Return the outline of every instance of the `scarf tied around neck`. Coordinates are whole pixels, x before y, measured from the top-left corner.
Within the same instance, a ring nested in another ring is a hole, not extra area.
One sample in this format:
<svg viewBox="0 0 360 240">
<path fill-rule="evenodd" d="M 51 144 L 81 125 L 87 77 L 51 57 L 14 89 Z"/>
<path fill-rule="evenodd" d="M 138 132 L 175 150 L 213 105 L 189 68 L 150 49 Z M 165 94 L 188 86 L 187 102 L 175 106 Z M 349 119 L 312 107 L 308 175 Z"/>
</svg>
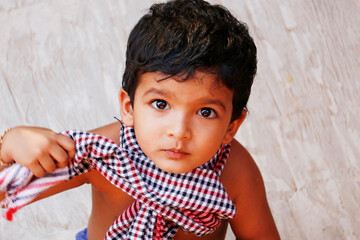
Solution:
<svg viewBox="0 0 360 240">
<path fill-rule="evenodd" d="M 76 155 L 66 168 L 59 169 L 40 178 L 34 178 L 31 172 L 26 168 L 18 164 L 14 164 L 0 172 L 0 191 L 6 192 L 6 199 L 1 203 L 8 209 L 4 216 L 10 221 L 15 212 L 32 201 L 37 195 L 58 183 L 69 180 L 74 177 L 94 169 L 100 172 L 108 181 L 134 198 L 134 202 L 119 216 L 106 233 L 105 239 L 172 239 L 179 228 L 201 236 L 211 233 L 220 225 L 222 219 L 226 219 L 234 217 L 236 210 L 220 181 L 220 175 L 230 151 L 230 145 L 223 145 L 209 161 L 189 172 L 178 174 L 166 172 L 157 167 L 144 153 L 138 145 L 133 128 L 122 125 L 120 132 L 120 146 L 103 136 L 81 131 L 70 131 L 63 133 L 73 139 L 76 145 Z"/>
</svg>

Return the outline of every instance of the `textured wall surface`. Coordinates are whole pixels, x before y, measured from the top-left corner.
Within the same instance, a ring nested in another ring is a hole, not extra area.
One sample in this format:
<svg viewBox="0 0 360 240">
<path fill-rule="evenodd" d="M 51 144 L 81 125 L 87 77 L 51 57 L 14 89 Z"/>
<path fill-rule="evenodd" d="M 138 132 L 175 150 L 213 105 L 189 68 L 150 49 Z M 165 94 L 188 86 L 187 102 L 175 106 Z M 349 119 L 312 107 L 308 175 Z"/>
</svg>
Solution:
<svg viewBox="0 0 360 240">
<path fill-rule="evenodd" d="M 280 233 L 283 239 L 360 239 L 360 149 L 360 57 L 360 0 L 272 0 L 214 0 L 210 2 L 224 4 L 240 19 L 247 23 L 257 45 L 259 54 L 258 72 L 249 104 L 250 114 L 236 136 L 248 149 L 259 166 L 265 181 L 269 202 Z M 117 95 L 122 77 L 127 36 L 137 20 L 154 1 L 148 0 L 88 0 L 0 0 L 0 131 L 15 125 L 32 125 L 48 127 L 58 131 L 66 129 L 90 129 L 113 121 L 113 116 L 119 116 Z M 91 206 L 89 187 L 85 186 L 33 204 L 17 213 L 12 224 L 0 219 L 0 240 L 35 239 L 73 239 L 74 233 L 86 225 Z M 234 239 L 230 232 L 227 239 Z"/>
</svg>

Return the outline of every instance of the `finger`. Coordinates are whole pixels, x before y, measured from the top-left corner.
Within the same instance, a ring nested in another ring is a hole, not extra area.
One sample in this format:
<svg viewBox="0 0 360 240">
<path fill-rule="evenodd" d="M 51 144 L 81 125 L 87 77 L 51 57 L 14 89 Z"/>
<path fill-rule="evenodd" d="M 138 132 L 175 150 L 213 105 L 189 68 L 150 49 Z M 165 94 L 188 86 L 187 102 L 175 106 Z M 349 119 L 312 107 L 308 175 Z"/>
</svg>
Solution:
<svg viewBox="0 0 360 240">
<path fill-rule="evenodd" d="M 50 155 L 52 158 L 57 163 L 55 163 L 57 167 L 62 168 L 67 166 L 70 159 L 71 159 L 67 151 L 65 151 L 62 147 L 58 145 L 55 145 L 51 147 L 49 151 Z"/>
<path fill-rule="evenodd" d="M 45 156 L 39 159 L 39 163 L 41 166 L 47 173 L 51 173 L 55 171 L 56 169 L 55 160 L 51 157 L 48 155 L 46 156 Z"/>
<path fill-rule="evenodd" d="M 70 158 L 71 159 L 75 157 L 75 143 L 71 138 L 61 134 L 58 134 L 56 139 L 58 144 L 66 151 L 67 151 Z"/>
<path fill-rule="evenodd" d="M 29 166 L 29 170 L 37 177 L 42 177 L 44 176 L 46 172 L 38 162 L 35 162 Z"/>
</svg>

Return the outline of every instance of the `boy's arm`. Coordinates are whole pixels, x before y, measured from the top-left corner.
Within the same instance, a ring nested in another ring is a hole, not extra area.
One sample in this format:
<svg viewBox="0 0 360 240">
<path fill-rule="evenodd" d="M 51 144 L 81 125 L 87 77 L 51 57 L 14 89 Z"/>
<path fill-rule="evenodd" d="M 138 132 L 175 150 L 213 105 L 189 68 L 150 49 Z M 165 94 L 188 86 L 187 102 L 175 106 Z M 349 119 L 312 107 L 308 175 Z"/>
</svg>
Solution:
<svg viewBox="0 0 360 240">
<path fill-rule="evenodd" d="M 52 196 L 67 190 L 78 187 L 86 183 L 90 183 L 87 177 L 88 173 L 84 173 L 71 179 L 72 180 L 62 182 L 55 185 L 44 191 L 38 195 L 32 200 L 29 204 L 48 197 Z M 5 192 L 0 192 L 0 203 L 4 198 L 5 200 Z M 6 206 L 1 206 L 4 207 Z"/>
<path fill-rule="evenodd" d="M 0 153 L 2 158 L 3 162 L 7 163 L 12 162 L 16 162 L 28 168 L 33 173 L 35 177 L 41 177 L 46 173 L 51 173 L 55 171 L 55 169 L 67 166 L 69 160 L 75 156 L 75 145 L 72 139 L 66 136 L 54 132 L 48 129 L 35 127 L 16 127 L 7 132 L 4 136 Z M 73 188 L 77 187 L 85 183 L 88 183 L 87 174 L 83 174 L 73 178 L 69 181 L 63 182 L 51 187 L 38 195 L 32 202 L 54 195 L 57 193 Z M 5 198 L 5 193 L 0 191 L 0 201 Z M 0 170 L 1 172 L 4 168 L 3 166 Z"/>
<path fill-rule="evenodd" d="M 64 191 L 81 186 L 85 183 L 90 183 L 90 178 L 92 178 L 87 176 L 92 173 L 90 171 L 89 173 L 85 173 L 80 175 L 73 178 L 69 181 L 60 183 L 52 187 L 40 194 L 35 198 L 33 202 L 37 201 L 44 198 L 51 196 Z M 118 121 L 114 123 L 110 124 L 88 131 L 96 134 L 101 135 L 106 137 L 110 139 L 116 143 L 119 144 L 119 140 L 120 130 L 121 125 Z"/>
<path fill-rule="evenodd" d="M 232 148 L 228 163 L 226 166 L 222 175 L 222 181 L 233 184 L 226 184 L 227 190 L 237 208 L 237 212 L 234 218 L 230 220 L 231 227 L 237 239 L 280 239 L 273 217 L 266 198 L 266 194 L 263 180 L 259 170 L 251 156 L 243 146 L 235 140 L 232 141 Z"/>
<path fill-rule="evenodd" d="M 13 128 L 4 135 L 0 151 L 1 157 L 4 163 L 16 162 L 26 167 L 37 177 L 41 177 L 48 173 L 54 172 L 56 168 L 66 167 L 70 159 L 74 158 L 75 154 L 75 145 L 73 140 L 66 136 L 55 132 L 49 129 L 37 127 L 30 127 L 20 126 Z M 121 125 L 119 121 L 112 123 L 90 131 L 90 132 L 104 136 L 119 144 L 119 133 Z M 0 166 L 0 172 L 4 167 Z"/>
<path fill-rule="evenodd" d="M 71 179 L 72 180 L 62 182 L 57 184 L 52 187 L 51 187 L 38 195 L 32 202 L 35 202 L 42 199 L 55 195 L 64 191 L 72 189 L 80 186 L 86 183 L 89 183 L 89 181 L 87 177 L 88 173 L 84 173 Z"/>
<path fill-rule="evenodd" d="M 34 127 L 15 127 L 9 132 L 4 137 L 3 145 L 0 153 L 4 162 L 9 162 L 14 161 L 30 169 L 35 176 L 39 177 L 43 176 L 46 172 L 52 172 L 56 169 L 53 167 L 62 167 L 66 166 L 69 160 L 75 156 L 75 143 L 68 137 L 54 132 L 49 129 Z M 39 194 L 33 201 L 33 202 L 82 185 L 85 183 L 90 183 L 88 176 L 89 172 L 75 177 L 68 181 L 60 183 Z M 119 122 L 117 122 L 92 130 L 89 132 L 105 136 L 117 143 L 119 143 L 119 133 L 121 125 Z M 5 193 L 0 192 L 0 201 L 5 198 Z M 51 168 L 43 166 L 52 166 Z"/>
<path fill-rule="evenodd" d="M 44 176 L 46 172 L 50 173 L 54 172 L 56 168 L 61 168 L 67 166 L 69 160 L 75 156 L 75 143 L 68 137 L 45 128 L 33 127 L 27 127 L 19 126 L 12 129 L 4 135 L 0 151 L 1 159 L 6 163 L 16 162 L 28 168 L 35 176 L 40 177 Z"/>
</svg>

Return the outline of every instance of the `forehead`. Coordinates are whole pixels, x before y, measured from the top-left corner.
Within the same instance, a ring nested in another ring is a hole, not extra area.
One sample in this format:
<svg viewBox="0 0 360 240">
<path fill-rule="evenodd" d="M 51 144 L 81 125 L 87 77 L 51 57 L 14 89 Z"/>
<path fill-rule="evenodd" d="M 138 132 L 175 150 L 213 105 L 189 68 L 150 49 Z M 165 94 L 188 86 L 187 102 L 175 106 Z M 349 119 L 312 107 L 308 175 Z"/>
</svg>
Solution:
<svg viewBox="0 0 360 240">
<path fill-rule="evenodd" d="M 142 87 L 150 87 L 163 86 L 165 87 L 171 84 L 161 84 L 164 82 L 181 83 L 179 84 L 172 84 L 171 83 L 172 87 L 176 87 L 172 85 L 178 85 L 179 88 L 183 88 L 185 85 L 189 85 L 190 88 L 201 88 L 206 87 L 211 90 L 215 90 L 220 89 L 225 90 L 232 92 L 233 91 L 226 87 L 221 81 L 216 73 L 205 72 L 197 70 L 192 76 L 187 76 L 187 74 L 172 76 L 165 74 L 161 72 L 146 72 L 140 75 L 137 87 L 141 86 Z M 183 83 L 187 83 L 190 82 L 190 84 L 180 84 Z"/>
</svg>

